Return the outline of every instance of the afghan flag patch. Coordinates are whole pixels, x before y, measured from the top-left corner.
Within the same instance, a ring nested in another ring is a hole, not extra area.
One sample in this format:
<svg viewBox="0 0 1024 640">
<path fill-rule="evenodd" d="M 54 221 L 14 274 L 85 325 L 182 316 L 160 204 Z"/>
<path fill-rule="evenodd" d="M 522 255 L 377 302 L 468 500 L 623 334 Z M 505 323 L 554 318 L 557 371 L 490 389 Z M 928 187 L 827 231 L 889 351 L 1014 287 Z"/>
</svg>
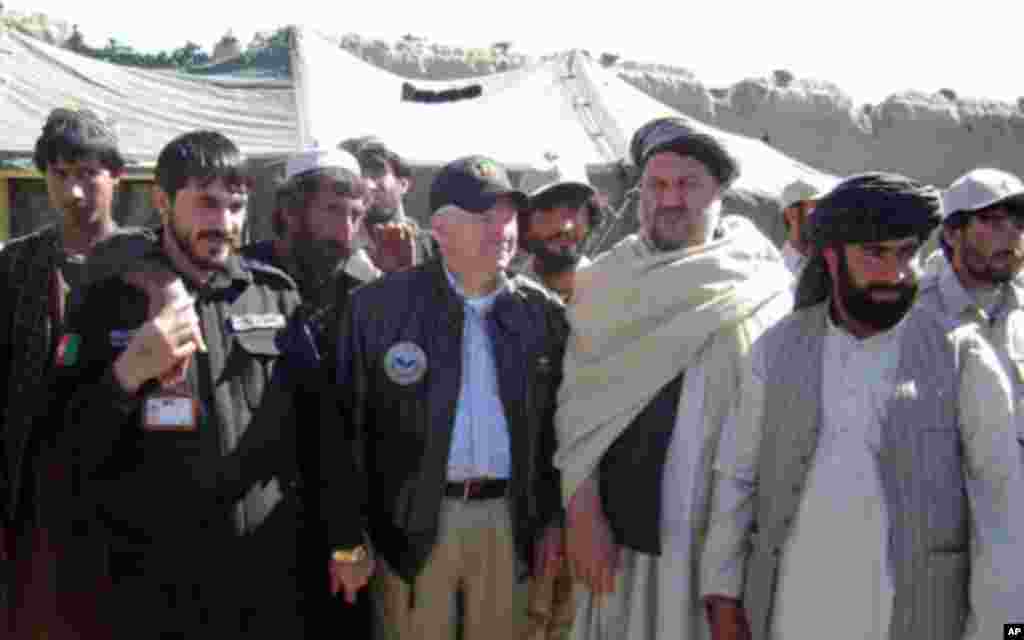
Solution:
<svg viewBox="0 0 1024 640">
<path fill-rule="evenodd" d="M 74 366 L 78 361 L 81 342 L 81 336 L 78 334 L 70 333 L 64 335 L 59 342 L 56 354 L 56 365 L 59 367 L 67 367 Z"/>
</svg>

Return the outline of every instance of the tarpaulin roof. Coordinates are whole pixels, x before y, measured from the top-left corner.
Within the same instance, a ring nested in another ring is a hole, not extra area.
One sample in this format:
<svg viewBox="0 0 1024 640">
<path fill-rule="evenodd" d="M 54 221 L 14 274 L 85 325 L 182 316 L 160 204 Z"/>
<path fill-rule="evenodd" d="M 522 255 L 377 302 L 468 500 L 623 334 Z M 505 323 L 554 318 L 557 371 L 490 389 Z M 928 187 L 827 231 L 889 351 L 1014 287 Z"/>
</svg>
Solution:
<svg viewBox="0 0 1024 640">
<path fill-rule="evenodd" d="M 694 127 L 716 136 L 740 161 L 741 175 L 733 188 L 778 196 L 786 185 L 798 178 L 827 187 L 834 178 L 787 156 L 759 140 L 719 130 L 681 114 L 644 93 L 578 52 L 569 52 L 511 71 L 451 82 L 410 81 L 366 62 L 312 30 L 295 28 L 292 40 L 292 69 L 296 90 L 302 140 L 308 145 L 332 146 L 351 136 L 374 135 L 415 164 L 439 165 L 463 155 L 484 154 L 510 165 L 545 170 L 557 169 L 561 175 L 581 175 L 583 167 L 628 161 L 628 143 L 632 133 L 651 118 L 676 115 L 689 121 Z M 479 97 L 432 104 L 403 100 L 403 83 L 423 92 L 460 91 L 479 84 Z"/>
<path fill-rule="evenodd" d="M 146 164 L 152 162 L 164 144 L 179 133 L 202 128 L 219 130 L 233 139 L 247 155 L 280 156 L 311 145 L 333 146 L 349 137 L 375 135 L 416 165 L 437 166 L 463 155 L 485 154 L 513 167 L 559 172 L 563 176 L 581 177 L 589 166 L 628 163 L 628 143 L 633 131 L 651 118 L 668 115 L 686 118 L 696 127 L 717 136 L 740 161 L 741 175 L 734 189 L 778 196 L 786 185 L 797 178 L 826 187 L 832 178 L 785 155 L 760 140 L 728 133 L 687 117 L 658 102 L 578 52 L 568 52 L 511 71 L 451 82 L 408 80 L 364 61 L 311 29 L 292 28 L 291 81 L 207 77 L 115 65 L 70 52 L 13 31 L 0 31 L 0 123 L 5 133 L 0 151 L 5 155 L 30 155 L 48 111 L 58 107 L 86 107 L 115 122 L 123 153 Z M 435 104 L 401 99 L 410 90 L 423 93 L 473 89 L 480 96 Z"/>
<path fill-rule="evenodd" d="M 516 70 L 452 82 L 411 81 L 367 63 L 314 32 L 298 28 L 293 32 L 291 65 L 297 93 L 303 139 L 308 144 L 332 146 L 349 137 L 374 134 L 414 164 L 439 165 L 464 155 L 484 154 L 509 165 L 548 169 L 565 163 L 604 162 L 603 157 L 579 122 L 572 104 L 562 87 L 558 61 L 536 63 Z M 405 82 L 424 92 L 480 86 L 480 97 L 433 104 L 401 100 Z"/>
<path fill-rule="evenodd" d="M 10 30 L 0 30 L 0 121 L 4 134 L 0 151 L 9 156 L 31 154 L 48 112 L 57 107 L 88 108 L 115 124 L 124 155 L 146 164 L 152 163 L 163 146 L 178 134 L 197 129 L 216 129 L 230 137 L 248 155 L 286 154 L 300 148 L 300 142 L 294 91 L 291 82 L 252 80 L 209 79 L 172 71 L 150 70 L 112 64 L 77 54 Z"/>
</svg>

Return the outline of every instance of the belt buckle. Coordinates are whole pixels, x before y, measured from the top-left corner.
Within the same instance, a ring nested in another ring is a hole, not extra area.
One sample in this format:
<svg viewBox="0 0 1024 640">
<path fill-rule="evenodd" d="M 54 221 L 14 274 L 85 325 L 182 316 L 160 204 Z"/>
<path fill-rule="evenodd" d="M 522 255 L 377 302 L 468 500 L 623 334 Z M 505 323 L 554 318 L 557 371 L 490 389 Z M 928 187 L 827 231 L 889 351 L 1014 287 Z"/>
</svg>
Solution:
<svg viewBox="0 0 1024 640">
<path fill-rule="evenodd" d="M 464 482 L 464 489 L 462 499 L 465 503 L 471 497 L 480 485 L 481 485 L 482 481 L 478 479 L 469 479 Z"/>
</svg>

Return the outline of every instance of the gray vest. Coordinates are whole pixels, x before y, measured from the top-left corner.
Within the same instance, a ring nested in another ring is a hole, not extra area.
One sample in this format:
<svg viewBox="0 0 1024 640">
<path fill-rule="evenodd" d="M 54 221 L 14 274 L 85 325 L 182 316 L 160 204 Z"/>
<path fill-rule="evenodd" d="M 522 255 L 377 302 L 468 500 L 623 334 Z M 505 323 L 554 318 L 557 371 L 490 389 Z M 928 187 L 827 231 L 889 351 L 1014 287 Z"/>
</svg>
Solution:
<svg viewBox="0 0 1024 640">
<path fill-rule="evenodd" d="M 889 640 L 960 640 L 967 612 L 969 565 L 969 509 L 962 470 L 962 447 L 958 424 L 959 342 L 953 340 L 936 315 L 916 306 L 905 320 L 896 389 L 888 403 L 882 431 L 880 473 L 889 515 L 889 563 L 895 591 Z M 822 424 L 822 371 L 827 302 L 793 313 L 763 337 L 768 368 L 763 433 L 758 464 L 759 486 L 755 510 L 757 527 L 748 561 L 744 601 L 754 640 L 769 638 L 778 577 L 778 564 L 796 516 Z M 831 540 L 837 554 L 852 541 Z M 822 588 L 827 590 L 829 579 L 841 580 L 843 576 L 822 576 Z"/>
</svg>

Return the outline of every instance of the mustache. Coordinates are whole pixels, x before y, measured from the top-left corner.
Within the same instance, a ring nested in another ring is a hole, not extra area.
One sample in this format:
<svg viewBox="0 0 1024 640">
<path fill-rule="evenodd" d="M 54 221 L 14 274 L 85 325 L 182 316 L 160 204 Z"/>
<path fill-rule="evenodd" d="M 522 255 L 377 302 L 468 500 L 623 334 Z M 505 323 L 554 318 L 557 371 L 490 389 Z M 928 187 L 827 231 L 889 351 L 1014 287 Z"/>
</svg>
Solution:
<svg viewBox="0 0 1024 640">
<path fill-rule="evenodd" d="M 201 231 L 197 234 L 197 240 L 209 240 L 220 241 L 232 244 L 238 244 L 240 241 L 240 233 L 232 233 L 222 230 L 213 229 Z"/>
<path fill-rule="evenodd" d="M 914 291 L 917 285 L 915 284 L 888 285 L 882 285 L 877 284 L 867 286 L 862 290 L 866 293 L 892 293 L 905 294 Z"/>
</svg>

